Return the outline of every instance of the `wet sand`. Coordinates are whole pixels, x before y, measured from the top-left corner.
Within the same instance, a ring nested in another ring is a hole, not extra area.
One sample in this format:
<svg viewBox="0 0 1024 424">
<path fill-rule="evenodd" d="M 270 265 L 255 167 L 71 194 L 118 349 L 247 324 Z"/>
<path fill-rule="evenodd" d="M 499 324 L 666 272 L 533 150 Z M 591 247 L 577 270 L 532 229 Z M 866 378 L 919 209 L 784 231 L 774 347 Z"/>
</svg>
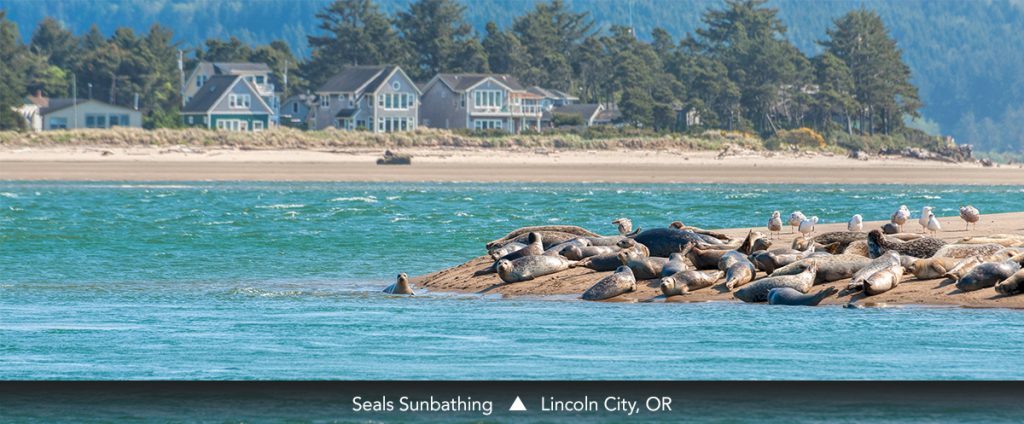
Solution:
<svg viewBox="0 0 1024 424">
<path fill-rule="evenodd" d="M 460 265 L 428 275 L 415 277 L 411 280 L 415 286 L 433 291 L 490 294 L 506 296 L 544 296 L 577 297 L 597 281 L 611 272 L 599 272 L 584 268 L 572 269 L 526 282 L 503 284 L 496 273 L 473 277 L 475 271 L 489 266 L 492 262 L 489 257 L 480 256 Z M 862 294 L 828 297 L 821 304 L 847 304 L 852 302 L 860 306 L 918 305 L 981 307 L 1024 308 L 1024 295 L 1006 297 L 998 294 L 992 287 L 967 293 L 959 291 L 951 281 L 942 279 L 930 280 L 918 280 L 911 274 L 907 273 L 898 287 L 880 295 L 865 298 Z M 1005 233 L 1024 234 L 1024 212 L 984 215 L 976 230 L 965 231 L 963 222 L 958 216 L 940 218 L 940 222 L 945 230 L 937 236 L 948 241 L 956 241 L 965 237 Z M 610 301 L 641 302 L 698 302 L 715 301 L 738 302 L 724 286 L 724 279 L 709 288 L 694 291 L 687 295 L 666 297 L 660 292 L 658 280 L 639 282 L 637 291 L 620 296 Z M 788 247 L 796 235 L 786 227 L 773 243 L 774 247 Z M 842 280 L 832 283 L 816 285 L 810 293 L 834 286 L 842 292 L 850 280 Z M 818 224 L 816 232 L 846 231 L 844 224 Z M 732 237 L 743 238 L 751 228 L 734 228 L 718 230 Z M 905 232 L 920 232 L 922 227 L 914 220 L 905 224 Z M 878 228 L 884 221 L 865 222 L 865 229 Z M 755 278 L 764 278 L 764 272 L 758 272 Z M 766 227 L 752 229 L 767 232 Z M 494 234 L 495 239 L 505 234 Z"/>
<path fill-rule="evenodd" d="M 378 166 L 374 161 L 383 153 L 378 149 L 306 150 L 249 150 L 141 147 L 129 148 L 88 147 L 0 148 L 0 180 L 118 180 L 155 181 L 256 180 L 260 181 L 487 182 L 726 183 L 835 183 L 858 184 L 957 184 L 1002 185 L 1024 183 L 1024 169 L 1017 165 L 988 168 L 973 163 L 955 164 L 899 158 L 876 158 L 866 161 L 825 154 L 806 155 L 755 153 L 719 158 L 716 151 L 568 151 L 467 149 L 447 148 L 401 150 L 414 156 L 410 166 Z"/>
</svg>

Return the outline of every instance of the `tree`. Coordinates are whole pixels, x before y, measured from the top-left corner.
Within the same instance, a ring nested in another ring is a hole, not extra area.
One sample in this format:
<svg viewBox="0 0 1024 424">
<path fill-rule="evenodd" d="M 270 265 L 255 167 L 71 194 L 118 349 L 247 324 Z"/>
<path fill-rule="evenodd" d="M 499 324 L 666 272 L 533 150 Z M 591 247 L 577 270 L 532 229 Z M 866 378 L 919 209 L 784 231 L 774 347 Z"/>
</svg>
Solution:
<svg viewBox="0 0 1024 424">
<path fill-rule="evenodd" d="M 407 62 L 406 70 L 413 79 L 425 80 L 440 72 L 471 72 L 482 71 L 480 60 L 483 50 L 472 28 L 463 17 L 466 7 L 451 0 L 418 0 L 409 4 L 407 10 L 397 13 L 394 22 L 406 52 Z"/>
<path fill-rule="evenodd" d="M 74 58 L 77 41 L 72 33 L 65 29 L 59 22 L 52 18 L 46 17 L 41 21 L 31 37 L 29 45 L 32 52 L 43 57 L 48 64 L 64 69 L 69 69 L 75 65 Z"/>
<path fill-rule="evenodd" d="M 515 19 L 512 28 L 527 53 L 527 61 L 530 65 L 520 76 L 525 82 L 562 90 L 570 90 L 573 82 L 572 63 L 577 45 L 590 34 L 593 22 L 587 13 L 574 13 L 569 11 L 561 0 L 553 0 L 549 3 L 538 3 L 534 10 Z"/>
<path fill-rule="evenodd" d="M 877 12 L 861 9 L 852 11 L 834 21 L 834 28 L 827 30 L 828 39 L 820 43 L 827 51 L 846 64 L 852 77 L 855 97 L 862 107 L 859 117 L 859 129 L 871 133 L 879 131 L 889 134 L 892 130 L 903 128 L 903 116 L 919 117 L 918 110 L 921 106 L 917 89 L 910 81 L 911 75 L 909 67 L 903 62 L 900 51 Z"/>
<path fill-rule="evenodd" d="M 854 82 L 850 70 L 843 61 L 831 53 L 826 52 L 815 58 L 816 79 L 819 89 L 815 96 L 820 122 L 827 127 L 837 115 L 842 118 L 844 130 L 849 134 L 853 135 L 853 116 L 860 108 L 855 96 Z"/>
<path fill-rule="evenodd" d="M 386 64 L 400 62 L 401 48 L 400 41 L 393 30 L 387 16 L 381 12 L 378 6 L 370 0 L 337 0 L 315 16 L 320 20 L 319 28 L 324 34 L 306 37 L 312 50 L 310 59 L 303 68 L 304 75 L 314 84 L 320 84 L 345 66 Z"/>
<path fill-rule="evenodd" d="M 19 106 L 24 92 L 24 67 L 22 63 L 22 58 L 27 52 L 20 40 L 17 26 L 6 18 L 6 11 L 0 8 L 0 61 L 3 65 L 0 69 L 0 130 L 23 129 L 25 124 L 23 120 L 12 108 Z"/>
<path fill-rule="evenodd" d="M 487 22 L 486 27 L 486 34 L 482 42 L 482 48 L 487 54 L 488 66 L 491 71 L 496 73 L 518 75 L 522 74 L 528 67 L 526 60 L 527 52 L 513 33 L 499 29 L 494 22 Z"/>
<path fill-rule="evenodd" d="M 198 61 L 219 62 L 246 62 L 253 54 L 252 48 L 232 35 L 228 40 L 224 41 L 216 39 L 209 39 L 205 41 L 205 49 L 198 49 L 196 52 L 196 57 Z"/>
<path fill-rule="evenodd" d="M 266 63 L 272 71 L 278 82 L 283 85 L 278 87 L 286 98 L 293 93 L 301 92 L 305 89 L 309 88 L 307 83 L 302 76 L 299 68 L 301 63 L 295 57 L 289 45 L 281 40 L 276 40 L 267 45 L 258 46 L 247 59 L 247 61 L 258 63 Z M 287 88 L 282 84 L 287 67 L 288 83 Z"/>
</svg>

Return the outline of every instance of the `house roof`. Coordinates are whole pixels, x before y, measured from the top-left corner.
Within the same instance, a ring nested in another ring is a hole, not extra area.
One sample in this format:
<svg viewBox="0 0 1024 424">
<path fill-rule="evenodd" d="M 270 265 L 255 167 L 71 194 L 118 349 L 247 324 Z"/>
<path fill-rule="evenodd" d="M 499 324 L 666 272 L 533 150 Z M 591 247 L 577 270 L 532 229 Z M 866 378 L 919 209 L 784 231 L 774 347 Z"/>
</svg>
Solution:
<svg viewBox="0 0 1024 424">
<path fill-rule="evenodd" d="M 271 72 L 271 70 L 267 64 L 263 63 L 233 62 L 214 62 L 212 63 L 215 73 L 223 75 L 239 72 L 251 73 L 266 72 Z"/>
<path fill-rule="evenodd" d="M 355 66 L 348 68 L 333 76 L 318 88 L 316 92 L 345 93 L 354 93 L 362 91 L 374 91 L 387 77 L 395 67 L 393 66 Z"/>
<path fill-rule="evenodd" d="M 334 116 L 337 118 L 348 118 L 353 116 L 357 113 L 359 109 L 353 108 L 346 108 L 338 111 L 338 113 Z"/>
<path fill-rule="evenodd" d="M 585 122 L 589 123 L 591 120 L 596 118 L 605 109 L 599 104 L 571 104 L 552 108 L 550 112 L 545 112 L 544 119 L 551 119 L 555 113 L 577 115 L 581 116 Z"/>
<path fill-rule="evenodd" d="M 515 77 L 505 74 L 490 74 L 468 73 L 463 73 L 459 74 L 438 74 L 434 79 L 439 80 L 445 84 L 455 92 L 463 92 L 477 85 L 487 79 L 490 78 L 507 87 L 513 91 L 526 91 L 525 87 Z"/>
<path fill-rule="evenodd" d="M 183 113 L 204 113 L 211 109 L 217 103 L 227 90 L 229 90 L 241 76 L 235 75 L 214 75 L 207 80 L 200 89 L 186 105 L 182 110 Z"/>
<path fill-rule="evenodd" d="M 39 107 L 39 114 L 44 115 L 71 107 L 76 105 L 80 105 L 89 102 L 93 102 L 116 108 L 134 111 L 136 111 L 127 107 L 109 103 L 94 99 L 88 99 L 54 98 L 50 98 L 30 96 L 28 100 Z"/>
<path fill-rule="evenodd" d="M 528 87 L 528 91 L 534 94 L 550 99 L 579 100 L 579 98 L 562 91 L 554 89 L 549 89 L 537 86 Z"/>
</svg>

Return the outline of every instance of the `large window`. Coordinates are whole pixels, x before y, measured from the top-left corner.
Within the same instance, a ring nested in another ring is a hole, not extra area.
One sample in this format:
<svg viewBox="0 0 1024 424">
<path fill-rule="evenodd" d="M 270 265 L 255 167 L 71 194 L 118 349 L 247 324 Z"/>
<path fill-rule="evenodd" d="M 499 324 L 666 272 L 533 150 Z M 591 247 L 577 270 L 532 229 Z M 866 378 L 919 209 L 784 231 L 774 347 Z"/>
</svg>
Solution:
<svg viewBox="0 0 1024 424">
<path fill-rule="evenodd" d="M 328 95 L 324 95 L 320 96 L 320 104 L 321 108 L 329 108 L 330 106 L 330 96 Z"/>
<path fill-rule="evenodd" d="M 251 105 L 251 96 L 247 94 L 229 94 L 229 107 L 239 109 L 249 108 Z"/>
<path fill-rule="evenodd" d="M 500 108 L 503 104 L 503 92 L 499 90 L 478 90 L 474 92 L 474 105 L 479 108 Z"/>
<path fill-rule="evenodd" d="M 474 129 L 478 130 L 491 129 L 499 129 L 503 128 L 503 121 L 495 119 L 478 119 L 474 121 Z"/>
<path fill-rule="evenodd" d="M 253 121 L 252 126 L 254 132 L 263 130 L 263 122 L 261 121 Z"/>
<path fill-rule="evenodd" d="M 196 81 L 196 86 L 198 87 L 202 87 L 205 83 L 207 79 L 207 75 L 198 75 Z"/>
<path fill-rule="evenodd" d="M 217 120 L 217 129 L 237 132 L 240 131 L 248 131 L 248 122 L 241 120 L 226 119 Z M 259 122 L 260 129 L 262 129 L 262 122 Z M 256 129 L 256 123 L 254 122 L 253 128 Z"/>
<path fill-rule="evenodd" d="M 406 117 L 380 117 L 378 120 L 378 132 L 395 132 L 400 131 L 413 130 L 415 126 L 415 123 L 413 119 Z"/>
<path fill-rule="evenodd" d="M 129 115 L 123 114 L 120 115 L 109 115 L 109 121 L 110 127 L 119 126 L 130 126 Z"/>
<path fill-rule="evenodd" d="M 378 106 L 386 110 L 407 110 L 415 105 L 415 96 L 410 93 L 385 93 L 378 95 L 377 100 Z"/>
<path fill-rule="evenodd" d="M 53 130 L 58 129 L 67 129 L 68 125 L 67 118 L 63 117 L 53 117 L 48 119 L 49 125 L 49 129 Z"/>
<path fill-rule="evenodd" d="M 86 128 L 108 128 L 107 123 L 107 115 L 99 114 L 86 114 L 85 118 L 86 122 Z"/>
</svg>

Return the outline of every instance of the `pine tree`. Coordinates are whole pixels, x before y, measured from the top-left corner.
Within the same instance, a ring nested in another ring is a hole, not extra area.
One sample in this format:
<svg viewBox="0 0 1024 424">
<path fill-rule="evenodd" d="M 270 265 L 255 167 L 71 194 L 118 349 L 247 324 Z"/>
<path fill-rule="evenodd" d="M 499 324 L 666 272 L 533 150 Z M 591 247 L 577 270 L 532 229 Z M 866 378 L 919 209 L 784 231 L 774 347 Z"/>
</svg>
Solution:
<svg viewBox="0 0 1024 424">
<path fill-rule="evenodd" d="M 389 64 L 401 62 L 401 46 L 388 18 L 372 0 L 337 0 L 315 16 L 321 21 L 318 27 L 323 35 L 308 36 L 308 41 L 312 50 L 310 60 L 303 66 L 303 73 L 314 85 L 323 83 L 329 77 L 347 66 Z"/>
<path fill-rule="evenodd" d="M 409 5 L 407 10 L 399 12 L 394 19 L 395 24 L 405 49 L 407 60 L 406 72 L 414 79 L 425 80 L 440 72 L 473 72 L 484 71 L 486 67 L 486 56 L 474 31 L 463 17 L 466 7 L 451 0 L 417 0 Z"/>
</svg>

